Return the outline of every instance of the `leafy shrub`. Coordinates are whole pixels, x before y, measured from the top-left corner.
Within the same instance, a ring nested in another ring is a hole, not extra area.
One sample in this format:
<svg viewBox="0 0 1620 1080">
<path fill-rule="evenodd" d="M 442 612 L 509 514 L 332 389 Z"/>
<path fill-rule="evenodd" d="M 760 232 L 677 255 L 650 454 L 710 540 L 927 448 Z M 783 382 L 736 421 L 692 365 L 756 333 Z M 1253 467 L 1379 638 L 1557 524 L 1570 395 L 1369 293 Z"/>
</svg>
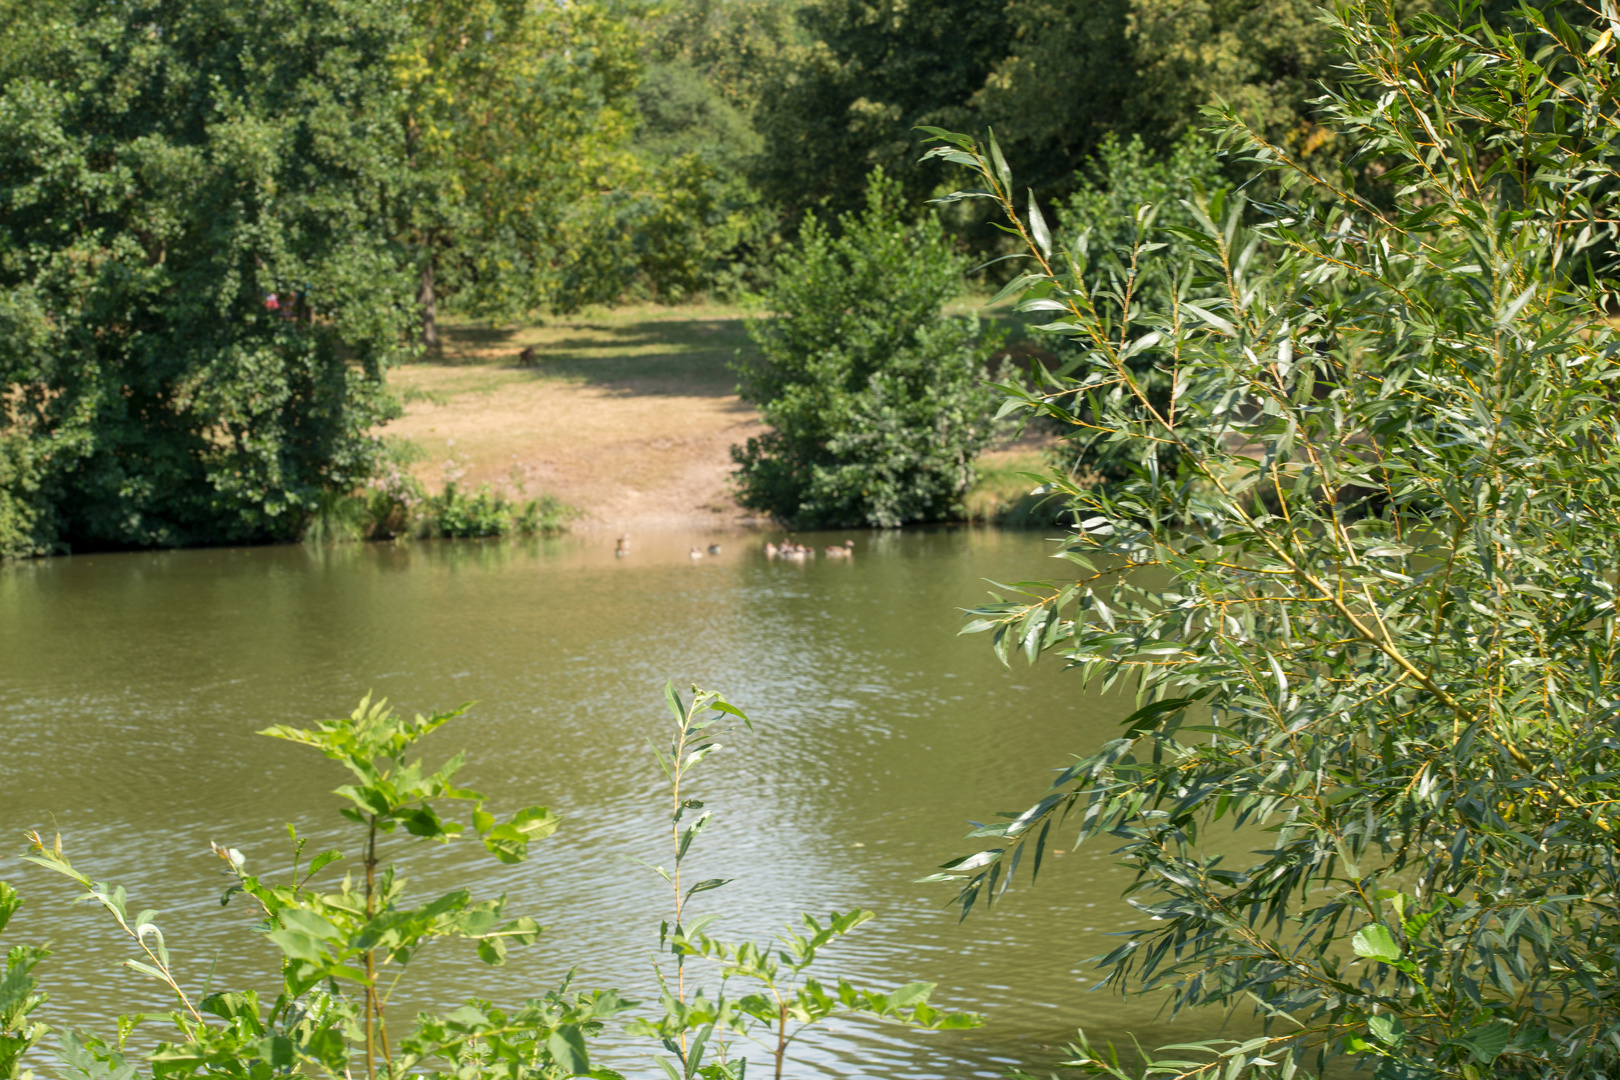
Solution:
<svg viewBox="0 0 1620 1080">
<path fill-rule="evenodd" d="M 416 897 L 390 855 L 414 840 L 475 842 L 501 863 L 516 864 L 561 825 L 559 817 L 541 804 L 522 807 L 500 821 L 478 793 L 456 786 L 462 754 L 431 768 L 420 753 L 422 741 L 466 710 L 406 718 L 367 697 L 351 715 L 302 728 L 279 724 L 260 733 L 310 748 L 345 766 L 354 782 L 334 790 L 355 833 L 343 846 L 315 853 L 291 827 L 292 873 L 280 879 L 250 871 L 246 854 L 232 847 L 211 845 L 232 881 L 222 901 L 248 904 L 260 918 L 255 928 L 283 957 L 274 994 L 235 988 L 196 996 L 186 990 L 198 974 L 177 971 L 153 909 L 133 914 L 124 887 L 91 879 L 74 866 L 58 836 L 51 844 L 35 832 L 27 861 L 68 878 L 118 926 L 135 956 L 125 966 L 160 983 L 170 1002 L 170 1036 L 145 1057 L 153 1075 L 169 1080 L 253 1080 L 296 1075 L 393 1080 L 623 1079 L 591 1064 L 590 1041 L 638 1006 L 613 990 L 577 991 L 571 974 L 556 988 L 509 1007 L 475 996 L 450 1013 L 391 1014 L 388 999 L 428 943 L 460 940 L 488 966 L 503 964 L 512 948 L 534 946 L 542 929 L 532 917 L 507 914 L 503 895 L 476 899 L 463 887 L 431 899 Z M 861 908 L 822 920 L 808 914 L 772 942 L 726 942 L 704 932 L 720 915 L 704 911 L 727 879 L 694 880 L 687 863 L 712 812 L 699 797 L 693 774 L 747 718 L 717 694 L 696 689 L 686 696 L 665 690 L 675 729 L 667 752 L 655 749 L 669 787 L 651 797 L 663 822 L 656 833 L 669 867 L 646 864 L 669 887 L 669 916 L 657 927 L 659 1001 L 624 1025 L 630 1034 L 649 1037 L 656 1062 L 672 1080 L 744 1080 L 748 1062 L 731 1045 L 744 1037 L 765 1046 L 781 1080 L 793 1041 L 809 1026 L 852 1013 L 936 1031 L 979 1026 L 977 1015 L 942 1013 L 928 1002 L 935 984 L 913 982 L 885 992 L 817 978 L 811 969 L 833 942 L 873 917 Z M 19 1058 L 50 1030 L 29 1016 L 45 1002 L 32 972 L 49 952 L 16 945 L 8 951 L 0 1007 L 0 1079 L 17 1080 Z M 56 1055 L 76 1080 L 116 1080 L 136 1076 L 139 1059 L 123 1045 L 130 1028 L 157 1015 L 120 1016 L 118 1042 L 67 1032 Z M 0 931 L 21 902 L 12 886 L 0 881 Z M 698 969 L 719 977 L 711 992 L 696 985 Z M 732 978 L 756 990 L 738 995 L 727 993 Z"/>
<path fill-rule="evenodd" d="M 543 495 L 538 498 L 514 501 L 511 517 L 511 531 L 519 535 L 532 535 L 562 531 L 566 526 L 567 522 L 579 516 L 579 510 L 550 495 Z"/>
<path fill-rule="evenodd" d="M 425 458 L 425 451 L 407 439 L 386 439 L 373 477 L 357 491 L 323 498 L 302 537 L 305 542 L 317 544 L 408 538 L 479 538 L 560 532 L 578 511 L 550 495 L 526 499 L 521 477 L 514 471 L 512 478 L 516 499 L 485 484 L 469 493 L 459 484 L 466 466 L 454 457 L 445 463 L 447 480 L 441 493 L 430 497 L 410 467 Z"/>
<path fill-rule="evenodd" d="M 425 509 L 425 525 L 430 534 L 450 538 L 475 538 L 501 535 L 511 527 L 511 509 L 506 500 L 484 485 L 472 493 L 464 492 L 456 481 L 449 481 L 441 494 L 428 498 Z"/>
<path fill-rule="evenodd" d="M 449 538 L 476 538 L 558 531 L 575 512 L 551 496 L 522 501 L 513 500 L 485 485 L 468 494 L 455 480 L 447 482 L 441 494 L 429 497 L 421 505 L 419 535 Z"/>
<path fill-rule="evenodd" d="M 366 539 L 392 539 L 412 534 L 426 498 L 422 484 L 410 470 L 410 465 L 426 455 L 419 447 L 406 439 L 386 442 L 388 452 L 361 493 L 364 504 L 364 524 L 362 536 Z"/>
<path fill-rule="evenodd" d="M 1139 445 L 1174 447 L 1174 467 L 1086 491 L 1053 474 L 1079 518 L 1063 552 L 1072 578 L 1021 587 L 972 613 L 1001 655 L 1054 653 L 1092 684 L 1133 690 L 1137 706 L 1114 738 L 1071 759 L 1038 803 L 973 833 L 991 846 L 946 865 L 965 910 L 993 893 L 1066 817 L 1082 842 L 1101 840 L 1134 874 L 1130 901 L 1155 921 L 1099 961 L 1116 989 L 1167 996 L 1176 1008 L 1256 1009 L 1264 1034 L 1186 1047 L 1134 1071 L 1081 1040 L 1073 1064 L 1106 1076 L 1289 1078 L 1356 1054 L 1376 1080 L 1596 1080 L 1620 1073 L 1620 1000 L 1613 991 L 1620 938 L 1616 714 L 1620 712 L 1620 480 L 1615 459 L 1620 342 L 1599 290 L 1571 271 L 1615 247 L 1619 73 L 1610 18 L 1576 25 L 1522 6 L 1509 30 L 1470 6 L 1401 20 L 1392 6 L 1349 0 L 1336 13 L 1346 81 L 1323 102 L 1339 133 L 1371 159 L 1390 196 L 1370 203 L 1349 174 L 1319 175 L 1226 111 L 1229 138 L 1283 193 L 1256 224 L 1237 192 L 1191 200 L 1180 254 L 1133 236 L 1097 278 L 1086 255 L 1053 245 L 1033 208 L 1025 215 L 1001 155 L 943 131 L 941 155 L 971 165 L 1034 260 L 1022 301 L 1078 344 L 1080 366 L 1014 402 L 1078 431 L 1098 424 Z M 1157 306 L 1119 304 L 1118 269 L 1163 257 L 1178 288 Z M 1142 357 L 1177 391 L 1160 405 L 1134 375 Z"/>
<path fill-rule="evenodd" d="M 902 219 L 900 186 L 877 171 L 871 175 L 864 212 L 839 216 L 836 232 L 817 218 L 806 224 L 799 243 L 777 258 L 775 281 L 765 296 L 774 316 L 752 322 L 749 329 L 759 354 L 738 361 L 742 396 L 758 404 L 772 431 L 732 450 L 739 502 L 795 526 L 850 525 L 890 526 L 958 517 L 973 474 L 973 459 L 992 437 L 993 398 L 983 379 L 989 348 L 975 319 L 943 316 L 940 307 L 959 292 L 964 262 L 953 253 L 935 217 L 910 226 Z"/>
</svg>

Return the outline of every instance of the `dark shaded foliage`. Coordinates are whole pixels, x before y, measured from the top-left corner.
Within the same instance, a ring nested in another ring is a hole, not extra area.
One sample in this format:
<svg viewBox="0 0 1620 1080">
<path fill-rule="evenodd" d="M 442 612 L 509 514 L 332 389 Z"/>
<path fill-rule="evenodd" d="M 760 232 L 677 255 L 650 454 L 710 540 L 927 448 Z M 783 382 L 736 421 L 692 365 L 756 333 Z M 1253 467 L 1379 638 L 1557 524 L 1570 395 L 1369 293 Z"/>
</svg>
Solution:
<svg viewBox="0 0 1620 1080">
<path fill-rule="evenodd" d="M 8 3 L 0 40 L 0 521 L 0 543 L 10 552 L 271 540 L 296 537 L 323 490 L 351 487 L 369 476 L 378 446 L 367 432 L 391 410 L 380 389 L 384 368 L 400 354 L 410 316 L 399 302 L 408 287 L 386 226 L 401 180 L 392 81 L 387 62 L 408 31 L 398 6 L 369 0 L 164 2 L 133 6 L 65 0 L 38 6 Z"/>
</svg>

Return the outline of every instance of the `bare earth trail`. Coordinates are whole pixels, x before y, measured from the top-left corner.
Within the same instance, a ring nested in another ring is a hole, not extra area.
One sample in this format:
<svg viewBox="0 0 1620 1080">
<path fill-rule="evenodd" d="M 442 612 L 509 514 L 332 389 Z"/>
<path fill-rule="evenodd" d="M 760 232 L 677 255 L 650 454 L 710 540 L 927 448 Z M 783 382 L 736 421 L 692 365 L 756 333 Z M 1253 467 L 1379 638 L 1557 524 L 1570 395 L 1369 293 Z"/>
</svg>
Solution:
<svg viewBox="0 0 1620 1080">
<path fill-rule="evenodd" d="M 752 349 L 740 308 L 713 306 L 662 307 L 647 305 L 618 308 L 516 329 L 487 329 L 468 324 L 441 324 L 442 355 L 393 370 L 389 382 L 405 403 L 405 416 L 385 427 L 383 434 L 408 438 L 428 454 L 414 469 L 432 492 L 454 478 L 467 489 L 487 484 L 510 495 L 551 494 L 583 512 L 577 530 L 728 529 L 761 523 L 737 506 L 730 492 L 731 447 L 765 430 L 755 409 L 738 398 L 730 365 L 739 351 Z M 1030 487 L 1021 471 L 1037 467 L 1048 439 L 1023 439 L 979 458 L 980 485 L 969 497 L 969 507 L 1008 501 Z"/>
<path fill-rule="evenodd" d="M 530 494 L 551 493 L 584 513 L 575 528 L 621 530 L 656 528 L 732 528 L 750 520 L 729 495 L 730 447 L 764 430 L 754 409 L 735 396 L 735 377 L 728 368 L 738 349 L 750 348 L 741 312 L 728 308 L 661 308 L 629 307 L 510 331 L 451 325 L 444 330 L 443 356 L 394 370 L 389 379 L 406 404 L 406 416 L 388 425 L 384 434 L 407 437 L 428 452 L 415 470 L 432 491 L 454 476 L 465 486 L 490 485 L 514 494 L 518 483 Z M 532 364 L 523 365 L 519 354 L 532 348 Z"/>
</svg>

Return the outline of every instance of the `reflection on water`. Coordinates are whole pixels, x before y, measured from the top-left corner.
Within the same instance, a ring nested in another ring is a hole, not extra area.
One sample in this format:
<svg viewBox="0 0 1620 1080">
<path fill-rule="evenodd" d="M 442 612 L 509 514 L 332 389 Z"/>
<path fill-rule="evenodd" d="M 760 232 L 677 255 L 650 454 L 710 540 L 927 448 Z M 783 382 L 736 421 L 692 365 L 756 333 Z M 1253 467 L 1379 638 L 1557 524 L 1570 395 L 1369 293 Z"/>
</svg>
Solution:
<svg viewBox="0 0 1620 1080">
<path fill-rule="evenodd" d="M 396 848 L 421 893 L 461 885 L 475 862 L 486 892 L 506 891 L 512 914 L 533 913 L 548 929 L 541 942 L 493 971 L 453 944 L 422 956 L 395 1011 L 481 994 L 515 999 L 547 988 L 577 965 L 577 983 L 645 995 L 663 901 L 660 881 L 625 857 L 663 858 L 666 818 L 647 738 L 665 739 L 660 687 L 666 678 L 716 688 L 749 712 L 757 728 L 709 771 L 702 795 L 717 815 L 696 873 L 737 879 L 706 897 L 726 936 L 766 935 L 799 912 L 872 907 L 880 917 L 848 938 L 822 971 L 886 986 L 914 979 L 937 981 L 940 1007 L 985 1011 L 987 1028 L 931 1035 L 843 1022 L 803 1049 L 800 1075 L 995 1076 L 1009 1064 L 1052 1065 L 1074 1028 L 1188 1038 L 1206 1031 L 1154 1029 L 1155 1006 L 1087 991 L 1095 974 L 1086 963 L 1143 918 L 1119 898 L 1125 877 L 1099 845 L 1053 859 L 1038 888 L 1016 887 L 995 910 L 958 923 L 945 886 L 910 884 L 965 846 L 967 821 L 1028 804 L 1048 770 L 1103 740 L 1127 705 L 1084 695 L 1053 667 L 1000 669 L 981 638 L 957 638 L 958 609 L 984 596 L 984 579 L 1020 580 L 1056 572 L 1038 534 L 946 531 L 857 536 L 858 558 L 798 565 L 764 560 L 759 537 L 725 537 L 720 556 L 689 560 L 689 547 L 715 539 L 675 533 L 638 538 L 631 557 L 615 560 L 611 540 L 580 536 L 529 543 L 277 548 L 86 556 L 0 568 L 0 830 L 57 829 L 83 869 L 128 887 L 135 907 L 159 907 L 180 967 L 199 986 L 213 965 L 215 988 L 264 980 L 275 963 L 241 904 L 223 908 L 210 839 L 243 849 L 252 869 L 275 870 L 287 861 L 286 821 L 324 847 L 346 842 L 330 789 L 341 781 L 336 764 L 253 732 L 348 711 L 369 690 L 418 711 L 477 701 L 430 749 L 469 751 L 462 778 L 502 811 L 541 801 L 564 815 L 564 827 L 522 867 L 498 866 L 474 844 Z M 32 899 L 6 933 L 11 941 L 55 940 L 59 950 L 39 973 L 53 997 L 44 1018 L 62 1026 L 165 1005 L 152 984 L 116 966 L 128 951 L 113 929 L 47 875 L 9 860 L 3 870 Z"/>
</svg>

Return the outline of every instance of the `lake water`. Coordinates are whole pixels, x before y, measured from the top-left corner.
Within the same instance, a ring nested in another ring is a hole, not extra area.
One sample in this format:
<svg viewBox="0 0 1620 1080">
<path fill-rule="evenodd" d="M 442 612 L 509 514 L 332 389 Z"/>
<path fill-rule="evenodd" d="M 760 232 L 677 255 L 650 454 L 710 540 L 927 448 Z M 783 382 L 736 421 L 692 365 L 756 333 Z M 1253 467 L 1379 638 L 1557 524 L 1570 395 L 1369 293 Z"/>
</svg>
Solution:
<svg viewBox="0 0 1620 1080">
<path fill-rule="evenodd" d="M 958 638 L 959 609 L 983 598 L 988 584 L 1060 574 L 1051 542 L 1034 533 L 957 530 L 814 536 L 819 545 L 856 538 L 857 557 L 798 565 L 763 558 L 763 536 L 645 535 L 619 560 L 610 538 L 582 535 L 530 542 L 293 547 L 83 556 L 0 567 L 0 836 L 0 854 L 22 852 L 24 830 L 58 831 L 81 869 L 129 888 L 132 908 L 155 907 L 189 986 L 269 985 L 275 961 L 243 904 L 220 908 L 221 877 L 209 841 L 241 848 L 251 870 L 275 874 L 288 863 L 287 821 L 322 846 L 356 846 L 329 790 L 344 781 L 339 767 L 311 751 L 255 735 L 258 728 L 344 714 L 369 690 L 412 712 L 478 702 L 427 744 L 430 757 L 466 749 L 464 779 L 501 811 L 543 802 L 565 818 L 523 866 L 499 866 L 475 843 L 392 846 L 419 896 L 476 880 L 475 894 L 507 893 L 509 913 L 535 915 L 548 932 L 500 969 L 485 968 L 460 944 L 437 945 L 414 965 L 393 1012 L 474 995 L 515 1000 L 544 990 L 577 966 L 576 984 L 645 995 L 666 898 L 661 881 L 626 857 L 667 862 L 667 808 L 647 739 L 666 740 L 663 681 L 717 688 L 749 713 L 757 730 L 707 765 L 696 792 L 716 814 L 695 873 L 736 880 L 692 903 L 727 916 L 712 932 L 762 938 L 799 913 L 871 907 L 879 916 L 829 952 L 820 972 L 886 988 L 911 980 L 937 981 L 936 1005 L 985 1012 L 988 1024 L 975 1032 L 925 1033 L 845 1021 L 806 1041 L 790 1076 L 968 1077 L 1055 1065 L 1074 1030 L 1176 1041 L 1214 1033 L 1211 1023 L 1159 1025 L 1156 1005 L 1090 990 L 1097 972 L 1086 962 L 1146 922 L 1119 897 L 1127 877 L 1100 843 L 1050 860 L 1037 887 L 1021 880 L 995 909 L 958 922 L 949 886 L 912 884 L 944 860 L 971 850 L 967 823 L 1030 804 L 1054 769 L 1108 737 L 1129 704 L 1087 695 L 1055 665 L 1002 669 L 981 636 Z M 58 953 L 37 972 L 51 995 L 43 1019 L 106 1028 L 113 1014 L 166 1007 L 156 985 L 117 965 L 131 950 L 101 911 L 72 906 L 66 882 L 7 857 L 0 869 L 30 900 L 5 934 L 9 943 L 53 940 Z M 629 1039 L 609 1036 L 605 1059 L 640 1075 L 662 1075 Z M 722 554 L 691 561 L 688 548 L 719 540 Z"/>
</svg>

